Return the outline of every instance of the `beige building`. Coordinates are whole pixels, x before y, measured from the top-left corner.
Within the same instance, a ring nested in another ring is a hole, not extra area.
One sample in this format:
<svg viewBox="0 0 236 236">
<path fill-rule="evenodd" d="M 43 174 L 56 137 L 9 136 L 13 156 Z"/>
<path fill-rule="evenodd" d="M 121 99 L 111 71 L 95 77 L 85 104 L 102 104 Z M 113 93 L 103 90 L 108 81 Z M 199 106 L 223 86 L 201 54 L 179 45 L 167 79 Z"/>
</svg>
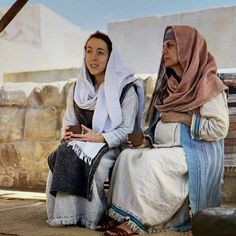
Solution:
<svg viewBox="0 0 236 236">
<path fill-rule="evenodd" d="M 108 33 L 111 37 L 113 41 L 117 46 L 126 64 L 136 72 L 134 73 L 157 73 L 161 56 L 163 32 L 166 26 L 174 24 L 187 24 L 197 28 L 206 39 L 207 40 L 209 49 L 215 57 L 217 62 L 218 68 L 236 68 L 236 62 L 236 6 L 231 7 L 224 7 L 211 9 L 207 9 L 199 11 L 161 16 L 157 16 L 140 18 L 124 21 L 116 22 L 108 24 Z"/>
<path fill-rule="evenodd" d="M 31 81 L 36 82 L 47 82 L 67 80 L 77 75 L 83 59 L 83 47 L 86 39 L 90 32 L 82 32 L 79 27 L 73 24 L 42 5 L 26 5 L 0 35 L 0 49 L 1 53 L 0 62 L 0 84 L 3 82 L 18 82 L 22 81 L 27 82 Z M 109 35 L 120 52 L 124 62 L 128 66 L 136 73 L 157 73 L 162 47 L 162 40 L 164 28 L 168 25 L 175 24 L 188 24 L 197 28 L 205 37 L 208 43 L 209 49 L 215 57 L 217 62 L 218 68 L 236 68 L 236 48 L 235 44 L 236 40 L 236 6 L 232 7 L 223 7 L 192 12 L 161 16 L 146 17 L 123 21 L 108 23 L 107 30 Z M 0 12 L 0 17 L 8 10 L 3 8 Z"/>
</svg>

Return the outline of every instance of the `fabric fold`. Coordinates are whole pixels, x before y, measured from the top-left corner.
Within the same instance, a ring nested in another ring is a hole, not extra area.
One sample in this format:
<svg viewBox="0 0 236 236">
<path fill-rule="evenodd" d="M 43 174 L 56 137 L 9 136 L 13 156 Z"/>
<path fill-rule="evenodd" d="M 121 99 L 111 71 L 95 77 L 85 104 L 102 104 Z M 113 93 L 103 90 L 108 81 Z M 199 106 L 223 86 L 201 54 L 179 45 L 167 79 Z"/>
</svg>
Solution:
<svg viewBox="0 0 236 236">
<path fill-rule="evenodd" d="M 107 144 L 93 146 L 93 150 L 88 151 L 89 145 L 91 148 L 91 144 L 84 143 L 84 146 L 87 146 L 85 151 L 83 147 L 78 146 L 78 142 L 69 143 L 64 143 L 58 146 L 58 147 L 48 158 L 48 163 L 50 168 L 53 173 L 52 184 L 51 183 L 50 193 L 56 197 L 57 192 L 59 191 L 68 193 L 86 198 L 90 201 L 92 198 L 92 181 L 97 168 L 101 158 L 109 149 Z"/>
</svg>

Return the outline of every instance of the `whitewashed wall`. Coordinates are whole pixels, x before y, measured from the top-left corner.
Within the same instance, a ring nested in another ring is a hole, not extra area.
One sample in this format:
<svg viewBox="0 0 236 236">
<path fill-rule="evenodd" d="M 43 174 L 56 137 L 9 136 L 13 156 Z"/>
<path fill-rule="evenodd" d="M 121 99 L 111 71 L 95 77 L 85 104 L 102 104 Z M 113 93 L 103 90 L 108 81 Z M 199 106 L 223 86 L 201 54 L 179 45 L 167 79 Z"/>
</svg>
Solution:
<svg viewBox="0 0 236 236">
<path fill-rule="evenodd" d="M 126 65 L 127 65 L 137 73 L 156 73 L 159 65 L 162 47 L 162 42 L 163 32 L 166 26 L 176 24 L 187 24 L 197 28 L 206 39 L 207 40 L 209 49 L 215 57 L 217 62 L 218 68 L 229 68 L 236 67 L 236 6 L 232 7 L 225 7 L 178 14 L 140 18 L 126 21 L 114 22 L 108 24 L 108 33 L 119 50 L 122 57 Z"/>
<path fill-rule="evenodd" d="M 33 71 L 48 70 L 71 68 L 80 68 L 83 56 L 83 47 L 89 32 L 82 32 L 79 27 L 74 25 L 70 22 L 55 13 L 49 9 L 42 5 L 31 5 L 27 4 L 4 30 L 0 35 L 0 50 L 1 54 L 0 61 L 0 85 L 3 80 L 3 75 L 6 73 L 12 73 Z M 0 9 L 0 18 L 6 11 L 6 9 Z"/>
<path fill-rule="evenodd" d="M 82 32 L 79 27 L 74 25 L 49 9 L 42 5 L 33 5 L 27 4 L 0 35 L 0 50 L 1 54 L 0 61 L 0 85 L 3 81 L 3 77 L 7 74 L 7 78 L 11 77 L 17 73 L 20 75 L 30 72 L 31 81 L 35 81 L 34 72 L 44 71 L 67 70 L 80 67 L 83 57 L 82 53 L 85 40 L 91 32 Z M 159 63 L 162 46 L 162 40 L 164 28 L 168 25 L 175 24 L 189 24 L 197 28 L 205 37 L 208 43 L 209 49 L 215 57 L 219 68 L 229 68 L 236 67 L 236 48 L 235 44 L 236 40 L 236 6 L 234 7 L 225 7 L 186 13 L 162 16 L 145 17 L 126 21 L 115 22 L 108 24 L 107 29 L 108 33 L 119 50 L 125 64 L 129 66 L 136 73 L 156 73 Z M 57 80 L 57 74 L 49 81 L 63 80 L 63 78 Z M 0 10 L 0 17 L 5 13 L 6 9 Z M 10 80 L 13 81 L 21 80 L 17 77 Z M 68 77 L 73 77 L 75 74 L 69 74 Z"/>
</svg>

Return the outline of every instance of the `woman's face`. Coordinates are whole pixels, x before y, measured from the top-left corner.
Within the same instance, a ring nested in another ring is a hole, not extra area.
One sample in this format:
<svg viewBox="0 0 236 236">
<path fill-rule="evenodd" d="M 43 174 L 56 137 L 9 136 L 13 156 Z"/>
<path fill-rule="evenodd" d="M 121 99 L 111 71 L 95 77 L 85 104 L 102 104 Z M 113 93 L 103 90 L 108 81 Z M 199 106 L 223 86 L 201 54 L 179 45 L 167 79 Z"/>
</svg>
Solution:
<svg viewBox="0 0 236 236">
<path fill-rule="evenodd" d="M 87 42 L 85 56 L 85 60 L 86 66 L 89 71 L 95 78 L 98 76 L 104 76 L 107 64 L 109 57 L 109 53 L 108 48 L 106 44 L 103 40 L 95 38 L 92 38 Z"/>
<path fill-rule="evenodd" d="M 162 55 L 163 53 L 164 66 L 173 70 L 176 72 L 178 72 L 175 70 L 180 70 L 178 69 L 182 68 L 178 59 L 177 50 L 177 45 L 175 40 L 172 40 L 168 39 L 164 41 L 163 46 Z"/>
</svg>

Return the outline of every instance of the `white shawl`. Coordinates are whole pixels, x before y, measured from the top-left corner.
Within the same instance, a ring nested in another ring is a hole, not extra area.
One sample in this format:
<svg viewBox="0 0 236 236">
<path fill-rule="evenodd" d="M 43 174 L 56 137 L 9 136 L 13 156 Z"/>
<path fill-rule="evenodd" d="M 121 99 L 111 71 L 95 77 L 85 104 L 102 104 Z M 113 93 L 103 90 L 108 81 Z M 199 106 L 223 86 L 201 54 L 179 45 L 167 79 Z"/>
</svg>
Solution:
<svg viewBox="0 0 236 236">
<path fill-rule="evenodd" d="M 122 113 L 120 101 L 120 96 L 123 89 L 127 84 L 136 80 L 133 76 L 133 73 L 122 65 L 121 61 L 116 49 L 113 49 L 110 56 L 106 69 L 104 83 L 100 85 L 98 92 L 96 93 L 91 79 L 84 63 L 82 67 L 79 75 L 76 84 L 74 95 L 74 99 L 76 103 L 79 107 L 83 109 L 94 110 L 94 112 L 92 124 L 92 128 L 95 133 L 99 134 L 103 132 L 109 132 L 113 130 L 117 127 L 122 123 Z"/>
<path fill-rule="evenodd" d="M 95 133 L 100 134 L 103 132 L 109 132 L 113 130 L 119 126 L 122 122 L 122 111 L 120 102 L 120 98 L 123 88 L 128 84 L 136 80 L 133 75 L 131 71 L 122 65 L 121 61 L 116 49 L 112 49 L 106 69 L 104 83 L 101 84 L 97 92 L 96 92 L 91 79 L 87 70 L 84 62 L 77 80 L 74 95 L 74 99 L 76 103 L 79 107 L 83 109 L 94 110 L 93 118 L 92 123 L 92 129 Z M 90 164 L 99 151 L 105 144 L 103 143 L 95 143 L 75 141 L 72 141 L 67 144 L 71 145 L 73 149 L 77 154 L 79 158 Z M 144 110 L 140 106 L 139 118 L 141 124 L 141 112 Z M 140 104 L 142 104 L 143 106 L 144 100 L 142 96 Z M 139 94 L 142 89 L 138 90 Z M 140 86 L 138 83 L 138 89 Z M 141 91 L 141 96 L 143 93 Z"/>
</svg>

